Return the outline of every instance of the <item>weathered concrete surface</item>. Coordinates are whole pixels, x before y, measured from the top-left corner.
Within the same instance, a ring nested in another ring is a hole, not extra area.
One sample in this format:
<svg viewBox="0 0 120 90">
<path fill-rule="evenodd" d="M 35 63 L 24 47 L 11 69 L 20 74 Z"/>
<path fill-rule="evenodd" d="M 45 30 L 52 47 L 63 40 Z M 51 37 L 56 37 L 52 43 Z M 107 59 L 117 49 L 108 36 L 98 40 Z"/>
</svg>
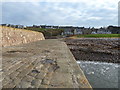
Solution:
<svg viewBox="0 0 120 90">
<path fill-rule="evenodd" d="M 42 33 L 29 30 L 19 29 L 8 27 L 0 26 L 0 39 L 2 35 L 2 43 L 1 42 L 0 45 L 1 45 L 1 43 L 4 48 L 6 46 L 17 45 L 25 43 L 27 43 L 40 40 L 44 40 L 45 39 Z"/>
<path fill-rule="evenodd" d="M 83 72 L 77 64 L 72 54 L 65 43 L 57 40 L 53 40 L 47 39 L 49 40 L 38 41 L 33 43 L 25 44 L 17 46 L 4 47 L 2 51 L 2 56 L 3 56 L 2 60 L 2 64 L 3 66 L 1 72 L 1 73 L 3 76 L 2 84 L 3 88 L 91 88 L 90 84 L 89 83 L 83 73 Z"/>
</svg>

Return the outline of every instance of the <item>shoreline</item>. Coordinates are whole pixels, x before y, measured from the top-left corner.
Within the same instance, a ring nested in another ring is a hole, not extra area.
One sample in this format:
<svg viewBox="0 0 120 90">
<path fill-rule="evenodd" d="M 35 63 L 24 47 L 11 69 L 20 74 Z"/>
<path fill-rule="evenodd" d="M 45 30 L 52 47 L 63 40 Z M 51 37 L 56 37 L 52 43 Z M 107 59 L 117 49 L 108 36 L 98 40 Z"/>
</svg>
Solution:
<svg viewBox="0 0 120 90">
<path fill-rule="evenodd" d="M 65 41 L 69 48 L 72 53 L 77 61 L 97 61 L 101 62 L 114 63 L 120 63 L 119 56 L 119 51 L 120 47 L 118 46 L 119 44 L 119 38 L 76 38 L 78 39 L 74 38 L 67 38 L 63 41 Z"/>
</svg>

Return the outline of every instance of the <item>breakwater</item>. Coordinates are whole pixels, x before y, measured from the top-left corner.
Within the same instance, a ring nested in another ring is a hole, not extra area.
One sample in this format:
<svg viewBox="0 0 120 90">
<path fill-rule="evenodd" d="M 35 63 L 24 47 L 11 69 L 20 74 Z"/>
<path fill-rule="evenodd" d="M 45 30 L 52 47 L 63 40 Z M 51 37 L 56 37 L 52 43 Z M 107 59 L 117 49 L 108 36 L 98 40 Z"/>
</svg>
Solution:
<svg viewBox="0 0 120 90">
<path fill-rule="evenodd" d="M 82 70 L 78 65 L 74 57 L 65 43 L 58 40 L 54 40 L 48 39 L 49 40 L 45 40 L 33 42 L 25 44 L 17 45 L 15 46 L 3 47 L 2 54 L 2 68 L 1 72 L 2 76 L 2 84 L 3 88 L 70 88 L 74 89 L 83 88 L 89 88 L 89 90 L 91 90 L 91 86 L 88 81 Z"/>
</svg>

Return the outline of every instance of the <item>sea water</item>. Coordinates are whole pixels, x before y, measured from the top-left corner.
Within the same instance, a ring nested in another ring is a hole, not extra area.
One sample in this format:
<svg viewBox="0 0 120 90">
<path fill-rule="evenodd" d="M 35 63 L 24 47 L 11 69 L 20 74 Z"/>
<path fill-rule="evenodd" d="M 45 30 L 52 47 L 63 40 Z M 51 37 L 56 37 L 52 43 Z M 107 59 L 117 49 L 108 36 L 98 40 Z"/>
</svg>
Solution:
<svg viewBox="0 0 120 90">
<path fill-rule="evenodd" d="M 120 85 L 119 80 L 120 82 L 120 73 L 119 69 L 120 65 L 119 64 L 109 63 L 100 62 L 90 61 L 77 61 L 77 62 L 80 66 L 82 70 L 83 70 L 85 75 L 86 75 L 86 77 L 93 88 L 118 88 Z"/>
</svg>

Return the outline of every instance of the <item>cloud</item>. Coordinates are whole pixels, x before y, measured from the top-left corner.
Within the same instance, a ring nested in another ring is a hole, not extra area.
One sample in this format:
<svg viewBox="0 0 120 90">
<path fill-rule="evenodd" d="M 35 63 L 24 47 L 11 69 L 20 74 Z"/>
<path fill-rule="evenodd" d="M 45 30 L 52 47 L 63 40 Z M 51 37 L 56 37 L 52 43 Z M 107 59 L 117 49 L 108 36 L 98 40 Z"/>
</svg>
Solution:
<svg viewBox="0 0 120 90">
<path fill-rule="evenodd" d="M 103 0 L 90 0 L 92 1 L 86 0 L 74 0 L 76 1 L 71 0 L 68 2 L 64 2 L 60 0 L 57 1 L 59 2 L 52 2 L 48 0 L 43 2 L 41 1 L 43 0 L 36 0 L 27 2 L 27 0 L 22 0 L 19 2 L 18 2 L 15 0 L 11 0 L 11 2 L 6 2 L 9 0 L 5 0 L 2 7 L 3 13 L 3 23 L 7 23 L 22 24 L 26 25 L 37 24 L 43 24 L 62 25 L 68 25 L 87 26 L 105 26 L 110 24 L 115 25 L 117 25 L 117 1 L 119 0 L 110 0 L 112 1 L 107 0 L 101 1 Z"/>
<path fill-rule="evenodd" d="M 103 18 L 101 17 L 89 17 L 86 19 L 91 20 L 101 20 Z"/>
</svg>

